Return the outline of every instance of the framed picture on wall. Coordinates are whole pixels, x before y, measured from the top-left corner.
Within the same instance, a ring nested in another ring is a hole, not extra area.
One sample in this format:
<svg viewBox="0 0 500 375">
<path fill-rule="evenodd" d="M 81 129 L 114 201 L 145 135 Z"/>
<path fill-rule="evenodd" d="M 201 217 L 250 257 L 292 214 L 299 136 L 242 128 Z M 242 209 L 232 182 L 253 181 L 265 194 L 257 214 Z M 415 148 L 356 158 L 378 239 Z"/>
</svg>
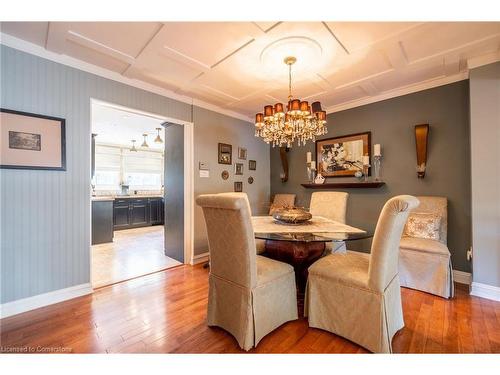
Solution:
<svg viewBox="0 0 500 375">
<path fill-rule="evenodd" d="M 237 182 L 234 182 L 234 191 L 237 192 L 242 192 L 242 188 L 243 186 L 241 181 Z"/>
<path fill-rule="evenodd" d="M 242 147 L 239 147 L 238 150 L 238 158 L 244 160 L 248 159 L 247 158 L 247 149 Z"/>
<path fill-rule="evenodd" d="M 65 119 L 37 114 L 17 111 L 2 108 L 0 111 L 0 168 L 19 169 L 54 170 L 62 171 L 66 170 L 65 135 Z"/>
<path fill-rule="evenodd" d="M 235 175 L 243 175 L 243 163 L 235 163 Z"/>
<path fill-rule="evenodd" d="M 226 164 L 231 165 L 232 163 L 232 145 L 228 144 L 220 143 L 218 143 L 218 163 L 221 164 Z"/>
<path fill-rule="evenodd" d="M 371 144 L 371 132 L 360 133 L 342 136 L 320 140 L 316 141 L 316 156 L 318 173 L 320 173 L 325 177 L 347 177 L 354 176 L 357 170 L 362 170 L 363 155 L 370 156 Z"/>
<path fill-rule="evenodd" d="M 254 160 L 249 160 L 249 170 L 256 170 L 256 161 Z"/>
</svg>

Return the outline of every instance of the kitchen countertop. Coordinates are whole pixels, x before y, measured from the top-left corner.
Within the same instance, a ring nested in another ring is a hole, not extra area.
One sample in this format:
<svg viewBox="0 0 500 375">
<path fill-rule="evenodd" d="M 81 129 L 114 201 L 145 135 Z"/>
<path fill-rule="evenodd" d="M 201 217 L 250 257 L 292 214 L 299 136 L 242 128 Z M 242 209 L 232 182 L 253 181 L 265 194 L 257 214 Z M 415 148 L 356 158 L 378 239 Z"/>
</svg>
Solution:
<svg viewBox="0 0 500 375">
<path fill-rule="evenodd" d="M 116 199 L 133 198 L 163 198 L 163 196 L 158 194 L 152 195 L 142 195 L 136 194 L 138 195 L 125 195 L 105 196 L 92 196 L 92 201 L 112 201 Z"/>
</svg>

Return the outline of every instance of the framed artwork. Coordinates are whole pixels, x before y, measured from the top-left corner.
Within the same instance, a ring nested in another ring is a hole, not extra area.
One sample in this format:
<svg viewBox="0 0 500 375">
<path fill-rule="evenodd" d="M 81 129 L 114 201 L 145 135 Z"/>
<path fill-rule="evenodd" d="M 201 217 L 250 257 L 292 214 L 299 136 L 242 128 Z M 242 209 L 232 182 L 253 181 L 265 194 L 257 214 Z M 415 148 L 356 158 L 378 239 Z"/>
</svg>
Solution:
<svg viewBox="0 0 500 375">
<path fill-rule="evenodd" d="M 229 177 L 229 172 L 226 170 L 224 170 L 221 174 L 221 176 L 223 180 L 227 180 Z"/>
<path fill-rule="evenodd" d="M 249 177 L 248 178 L 248 182 L 249 184 L 253 184 L 254 180 L 255 179 L 251 176 Z"/>
<path fill-rule="evenodd" d="M 0 111 L 0 168 L 19 169 L 55 170 L 66 171 L 65 128 L 65 119 L 24 112 L 16 111 L 2 108 Z"/>
<path fill-rule="evenodd" d="M 247 158 L 247 149 L 245 148 L 239 147 L 238 150 L 238 158 L 244 160 L 248 159 Z"/>
<path fill-rule="evenodd" d="M 242 192 L 242 188 L 243 186 L 241 181 L 237 182 L 234 182 L 234 191 L 237 192 Z"/>
<path fill-rule="evenodd" d="M 256 170 L 256 161 L 254 160 L 249 160 L 249 170 Z"/>
<path fill-rule="evenodd" d="M 232 145 L 228 144 L 220 143 L 218 143 L 218 163 L 221 164 L 226 164 L 231 165 L 232 163 Z"/>
<path fill-rule="evenodd" d="M 364 155 L 370 155 L 371 147 L 371 132 L 360 133 L 342 136 L 326 139 L 316 141 L 316 152 L 318 173 L 320 173 L 325 177 L 347 177 L 354 176 L 357 171 L 362 170 L 362 160 Z"/>
<path fill-rule="evenodd" d="M 243 163 L 235 163 L 235 175 L 243 175 Z"/>
</svg>

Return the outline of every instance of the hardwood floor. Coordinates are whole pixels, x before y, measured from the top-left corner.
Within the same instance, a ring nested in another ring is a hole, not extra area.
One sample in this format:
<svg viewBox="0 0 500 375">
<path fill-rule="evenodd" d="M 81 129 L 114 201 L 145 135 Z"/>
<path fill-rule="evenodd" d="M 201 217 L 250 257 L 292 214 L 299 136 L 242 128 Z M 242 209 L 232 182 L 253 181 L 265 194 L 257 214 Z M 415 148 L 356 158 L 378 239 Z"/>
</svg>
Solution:
<svg viewBox="0 0 500 375">
<path fill-rule="evenodd" d="M 92 284 L 94 288 L 100 287 L 162 270 L 183 264 L 164 255 L 164 239 L 163 235 L 164 227 L 160 225 L 140 228 L 122 230 L 114 232 L 114 239 L 112 243 L 106 243 L 92 246 Z"/>
<path fill-rule="evenodd" d="M 99 289 L 93 294 L 4 319 L 0 321 L 2 351 L 7 352 L 17 348 L 26 348 L 82 353 L 92 352 L 159 353 L 233 353 L 241 351 L 232 336 L 220 329 L 207 327 L 205 322 L 208 288 L 207 281 L 208 271 L 200 266 L 182 266 Z M 393 338 L 393 350 L 398 353 L 500 353 L 500 302 L 470 296 L 464 286 L 457 285 L 456 297 L 450 301 L 417 291 L 401 288 L 406 327 Z M 364 349 L 349 341 L 330 333 L 308 327 L 307 320 L 301 319 L 282 326 L 264 338 L 252 352 L 259 353 L 367 353 Z"/>
</svg>

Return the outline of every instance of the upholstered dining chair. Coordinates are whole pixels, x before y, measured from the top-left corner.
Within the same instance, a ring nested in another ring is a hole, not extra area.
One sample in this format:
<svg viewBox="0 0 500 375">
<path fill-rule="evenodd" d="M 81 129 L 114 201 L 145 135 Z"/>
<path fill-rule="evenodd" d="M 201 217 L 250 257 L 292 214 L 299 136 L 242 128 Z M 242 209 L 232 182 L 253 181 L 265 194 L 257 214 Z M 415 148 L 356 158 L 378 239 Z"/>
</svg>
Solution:
<svg viewBox="0 0 500 375">
<path fill-rule="evenodd" d="M 347 202 L 349 194 L 345 192 L 313 192 L 311 196 L 310 207 L 310 213 L 314 216 L 321 216 L 338 222 L 345 223 L 346 221 Z"/>
<path fill-rule="evenodd" d="M 347 203 L 349 194 L 345 192 L 313 192 L 311 196 L 310 207 L 310 213 L 314 216 L 321 216 L 331 220 L 337 221 L 342 223 L 346 222 Z M 326 247 L 325 252 L 327 254 L 333 252 L 346 252 L 346 247 L 345 242 L 338 242 L 332 243 L 330 242 L 325 244 Z"/>
<path fill-rule="evenodd" d="M 210 258 L 209 290 L 207 319 L 208 325 L 221 327 L 233 335 L 242 349 L 248 350 L 257 345 L 263 337 L 284 323 L 298 318 L 295 277 L 293 267 L 287 264 L 257 255 L 255 249 L 254 233 L 252 228 L 250 207 L 246 193 L 221 193 L 222 194 L 199 195 L 196 200 L 197 204 L 202 207 L 207 229 Z"/>
<path fill-rule="evenodd" d="M 269 210 L 269 215 L 272 215 L 275 210 L 285 207 L 293 207 L 295 203 L 296 195 L 297 194 L 275 194 L 274 198 Z"/>
<path fill-rule="evenodd" d="M 275 194 L 274 198 L 269 210 L 269 215 L 271 215 L 278 209 L 285 207 L 293 207 L 295 204 L 296 194 Z M 265 251 L 265 240 L 256 239 L 256 250 L 257 254 L 263 254 Z"/>
<path fill-rule="evenodd" d="M 447 246 L 447 198 L 435 196 L 418 196 L 420 203 L 410 214 L 400 242 L 399 271 L 401 286 L 419 290 L 446 298 L 453 298 L 454 292 L 453 275 L 450 252 Z"/>
<path fill-rule="evenodd" d="M 418 206 L 418 199 L 412 196 L 403 195 L 388 199 L 381 212 L 375 231 L 370 254 L 348 251 L 344 254 L 332 254 L 322 258 L 309 267 L 309 273 L 306 291 L 305 313 L 309 320 L 309 326 L 326 330 L 348 339 L 373 352 L 382 353 L 392 353 L 392 339 L 395 333 L 404 326 L 398 270 L 399 241 L 410 210 Z"/>
</svg>

